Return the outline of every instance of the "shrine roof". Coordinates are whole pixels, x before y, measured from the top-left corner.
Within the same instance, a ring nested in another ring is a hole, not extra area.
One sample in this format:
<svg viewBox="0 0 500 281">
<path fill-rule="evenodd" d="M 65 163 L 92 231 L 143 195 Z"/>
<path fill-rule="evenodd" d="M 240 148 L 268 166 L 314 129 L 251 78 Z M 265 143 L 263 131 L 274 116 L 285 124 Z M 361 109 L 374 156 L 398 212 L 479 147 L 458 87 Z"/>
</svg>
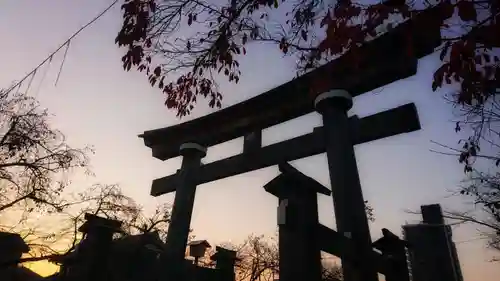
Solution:
<svg viewBox="0 0 500 281">
<path fill-rule="evenodd" d="M 20 235 L 16 233 L 4 232 L 0 232 L 0 249 L 4 252 L 13 251 L 17 253 L 25 253 L 29 252 L 30 248 L 28 246 Z"/>
<path fill-rule="evenodd" d="M 291 165 L 287 163 L 281 163 L 279 167 L 281 174 L 276 177 L 264 186 L 265 190 L 279 198 L 283 197 L 286 192 L 310 192 L 323 194 L 328 196 L 332 193 L 330 190 L 312 178 L 302 173 Z"/>
<path fill-rule="evenodd" d="M 210 248 L 211 246 L 207 240 L 194 240 L 196 241 L 192 241 L 188 243 L 188 247 L 189 246 L 204 245 L 205 247 Z"/>
<path fill-rule="evenodd" d="M 80 226 L 78 230 L 81 232 L 88 232 L 90 228 L 96 227 L 107 228 L 117 231 L 120 231 L 120 228 L 122 224 L 122 222 L 97 216 L 86 212 L 85 216 L 85 220 L 84 224 Z"/>
</svg>

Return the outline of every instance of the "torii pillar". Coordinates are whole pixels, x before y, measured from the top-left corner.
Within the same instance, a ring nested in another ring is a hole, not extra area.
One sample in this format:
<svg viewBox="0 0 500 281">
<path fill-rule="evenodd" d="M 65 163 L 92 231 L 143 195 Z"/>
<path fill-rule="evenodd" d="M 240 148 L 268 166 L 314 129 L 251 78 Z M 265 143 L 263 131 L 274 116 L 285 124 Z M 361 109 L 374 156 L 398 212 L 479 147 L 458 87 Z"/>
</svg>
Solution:
<svg viewBox="0 0 500 281">
<path fill-rule="evenodd" d="M 201 159 L 206 156 L 207 148 L 195 143 L 186 143 L 180 146 L 180 153 L 183 157 L 182 165 L 180 170 L 178 170 L 178 187 L 176 191 L 174 202 L 171 215 L 171 219 L 168 230 L 166 242 L 165 257 L 164 261 L 167 263 L 169 278 L 181 280 L 183 273 L 185 254 L 190 228 L 191 220 L 195 197 L 196 189 L 198 182 L 198 174 L 201 163 Z"/>
<path fill-rule="evenodd" d="M 319 222 L 317 196 L 318 193 L 330 195 L 330 190 L 320 184 L 311 178 L 303 174 L 288 164 L 279 164 L 279 168 L 282 173 L 264 186 L 265 190 L 279 198 L 278 216 L 279 236 L 279 281 L 292 281 L 296 280 L 307 281 L 321 281 L 321 255 L 317 232 Z"/>
<path fill-rule="evenodd" d="M 351 137 L 347 112 L 353 107 L 352 98 L 346 90 L 336 89 L 318 95 L 314 102 L 316 110 L 322 115 L 323 119 L 326 149 L 337 228 L 338 232 L 352 239 L 360 255 L 367 255 L 373 250 L 363 196 Z M 357 270 L 346 263 L 342 263 L 344 281 L 378 281 L 377 271 L 371 263 L 363 264 L 361 270 Z"/>
</svg>

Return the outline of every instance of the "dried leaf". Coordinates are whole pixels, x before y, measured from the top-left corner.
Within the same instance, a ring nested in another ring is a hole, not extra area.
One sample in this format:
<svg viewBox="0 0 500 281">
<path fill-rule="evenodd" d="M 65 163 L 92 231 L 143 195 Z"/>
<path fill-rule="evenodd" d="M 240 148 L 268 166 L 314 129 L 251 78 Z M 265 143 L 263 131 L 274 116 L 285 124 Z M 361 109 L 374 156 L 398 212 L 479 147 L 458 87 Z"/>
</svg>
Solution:
<svg viewBox="0 0 500 281">
<path fill-rule="evenodd" d="M 485 60 L 486 63 L 490 63 L 491 62 L 490 55 L 488 54 L 483 54 L 483 56 Z"/>
<path fill-rule="evenodd" d="M 458 10 L 458 14 L 460 18 L 464 21 L 476 21 L 477 19 L 477 12 L 473 2 L 471 1 L 467 1 L 461 0 L 463 1 L 458 2 L 457 6 Z"/>
<path fill-rule="evenodd" d="M 441 11 L 442 11 L 443 19 L 447 19 L 453 16 L 454 11 L 455 9 L 453 3 L 450 2 L 452 1 L 446 0 L 442 2 Z"/>
<path fill-rule="evenodd" d="M 330 14 L 328 10 L 326 14 L 323 18 L 320 23 L 320 27 L 322 27 L 327 24 L 328 24 L 328 23 L 330 19 Z"/>
<path fill-rule="evenodd" d="M 165 76 L 161 76 L 163 77 L 161 78 L 158 86 L 161 90 L 162 89 L 164 88 L 164 80 Z"/>
<path fill-rule="evenodd" d="M 451 45 L 451 41 L 447 41 L 444 46 L 440 54 L 440 60 L 443 61 Z"/>
<path fill-rule="evenodd" d="M 161 68 L 162 67 L 158 66 L 154 69 L 154 75 L 159 76 L 160 76 L 161 72 Z"/>
<path fill-rule="evenodd" d="M 156 5 L 155 1 L 151 1 L 150 0 L 149 5 L 151 12 L 153 12 L 153 14 L 156 10 Z"/>
<path fill-rule="evenodd" d="M 476 55 L 478 56 L 475 56 L 474 60 L 476 64 L 480 65 L 482 62 L 482 57 L 480 55 Z"/>
<path fill-rule="evenodd" d="M 301 30 L 301 36 L 304 41 L 307 41 L 307 31 L 303 30 Z"/>
</svg>

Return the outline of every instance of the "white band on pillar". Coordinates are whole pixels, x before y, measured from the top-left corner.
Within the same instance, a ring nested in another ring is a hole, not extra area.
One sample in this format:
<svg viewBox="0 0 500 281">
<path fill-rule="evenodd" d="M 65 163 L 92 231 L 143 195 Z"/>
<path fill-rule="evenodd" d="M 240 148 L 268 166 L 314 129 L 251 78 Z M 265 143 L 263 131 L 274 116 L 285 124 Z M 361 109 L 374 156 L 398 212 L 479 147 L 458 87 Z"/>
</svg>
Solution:
<svg viewBox="0 0 500 281">
<path fill-rule="evenodd" d="M 278 219 L 278 225 L 286 225 L 286 216 L 288 203 L 288 199 L 285 199 L 281 201 L 278 207 L 278 216 L 277 221 Z"/>
<path fill-rule="evenodd" d="M 348 100 L 352 100 L 352 96 L 350 95 L 348 91 L 341 89 L 335 89 L 321 94 L 317 96 L 314 102 L 314 106 L 317 107 L 318 103 L 326 99 L 336 97 L 340 97 L 344 98 Z"/>
<path fill-rule="evenodd" d="M 196 143 L 185 143 L 180 146 L 180 151 L 187 149 L 195 149 L 201 152 L 205 153 L 207 152 L 207 148 Z"/>
</svg>

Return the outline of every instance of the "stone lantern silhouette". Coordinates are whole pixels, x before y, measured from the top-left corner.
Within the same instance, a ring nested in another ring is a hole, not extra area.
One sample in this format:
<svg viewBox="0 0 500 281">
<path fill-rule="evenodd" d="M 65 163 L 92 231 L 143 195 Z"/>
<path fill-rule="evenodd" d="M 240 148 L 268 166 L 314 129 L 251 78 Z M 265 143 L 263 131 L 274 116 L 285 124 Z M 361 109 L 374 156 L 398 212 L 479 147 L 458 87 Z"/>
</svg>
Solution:
<svg viewBox="0 0 500 281">
<path fill-rule="evenodd" d="M 210 248 L 212 246 L 205 240 L 195 240 L 197 241 L 192 241 L 188 244 L 189 248 L 189 255 L 194 258 L 194 264 L 198 266 L 198 262 L 199 258 L 204 256 L 206 251 L 206 249 Z"/>
</svg>

